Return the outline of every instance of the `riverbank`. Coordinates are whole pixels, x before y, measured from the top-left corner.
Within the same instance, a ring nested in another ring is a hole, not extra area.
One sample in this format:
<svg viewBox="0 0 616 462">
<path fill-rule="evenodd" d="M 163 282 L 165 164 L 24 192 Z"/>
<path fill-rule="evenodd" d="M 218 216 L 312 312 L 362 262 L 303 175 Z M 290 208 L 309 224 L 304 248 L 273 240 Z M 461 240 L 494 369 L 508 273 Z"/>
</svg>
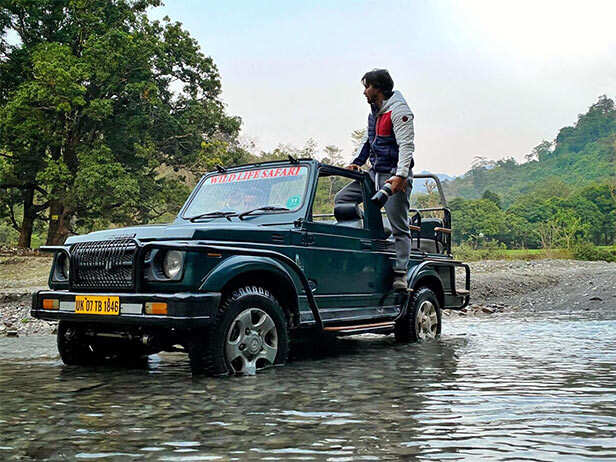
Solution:
<svg viewBox="0 0 616 462">
<path fill-rule="evenodd" d="M 461 312 L 445 311 L 445 317 L 450 318 L 476 316 L 490 316 L 505 312 L 518 311 L 529 313 L 539 310 L 556 310 L 562 312 L 573 309 L 589 311 L 589 316 L 600 316 L 596 313 L 606 313 L 616 310 L 616 263 L 569 260 L 545 259 L 541 260 L 499 260 L 471 262 L 471 305 Z M 55 324 L 30 318 L 31 292 L 46 286 L 48 272 L 51 261 L 49 257 L 34 256 L 24 257 L 15 256 L 11 262 L 0 263 L 0 336 L 15 336 L 46 335 L 55 333 Z"/>
<path fill-rule="evenodd" d="M 36 252 L 17 252 L 13 249 L 3 253 L 0 248 L 0 337 L 9 336 L 40 335 L 51 334 L 55 332 L 55 323 L 51 323 L 34 319 L 30 317 L 31 294 L 37 290 L 48 288 L 47 283 L 52 257 L 45 255 L 41 255 Z"/>
<path fill-rule="evenodd" d="M 564 313 L 581 309 L 592 312 L 591 316 L 602 315 L 616 310 L 616 264 L 600 261 L 589 261 L 550 259 L 540 260 L 489 260 L 470 263 L 471 271 L 471 307 L 460 312 L 446 311 L 444 316 L 487 316 L 505 311 L 517 311 L 528 314 L 538 311 L 552 310 Z"/>
</svg>

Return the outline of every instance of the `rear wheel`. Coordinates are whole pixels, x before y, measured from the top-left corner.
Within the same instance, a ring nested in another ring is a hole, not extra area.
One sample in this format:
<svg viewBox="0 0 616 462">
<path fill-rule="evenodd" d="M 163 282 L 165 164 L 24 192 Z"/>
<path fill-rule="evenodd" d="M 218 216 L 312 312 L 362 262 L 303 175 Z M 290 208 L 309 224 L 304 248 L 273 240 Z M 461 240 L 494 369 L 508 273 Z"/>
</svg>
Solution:
<svg viewBox="0 0 616 462">
<path fill-rule="evenodd" d="M 404 342 L 420 342 L 433 340 L 439 337 L 441 333 L 441 312 L 439 302 L 435 293 L 430 288 L 422 287 L 412 294 L 408 302 L 407 312 L 405 316 L 396 323 L 395 330 L 395 336 L 397 341 Z"/>
<path fill-rule="evenodd" d="M 217 375 L 227 373 L 253 375 L 260 369 L 286 362 L 289 348 L 289 341 L 286 317 L 278 302 L 267 289 L 261 287 L 247 286 L 234 291 L 222 304 L 215 325 L 207 329 L 193 332 L 188 347 L 190 363 L 193 374 Z"/>
</svg>

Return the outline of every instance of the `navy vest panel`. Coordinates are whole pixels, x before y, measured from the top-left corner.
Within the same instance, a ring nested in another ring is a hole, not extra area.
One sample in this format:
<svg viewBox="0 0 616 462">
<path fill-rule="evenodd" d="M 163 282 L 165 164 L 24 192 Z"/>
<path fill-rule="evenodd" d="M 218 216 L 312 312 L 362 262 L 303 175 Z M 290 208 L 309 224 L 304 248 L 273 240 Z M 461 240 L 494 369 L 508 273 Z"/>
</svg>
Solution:
<svg viewBox="0 0 616 462">
<path fill-rule="evenodd" d="M 376 112 L 372 112 L 369 116 L 368 121 L 368 139 L 370 146 L 370 161 L 375 171 L 381 173 L 393 173 L 396 169 L 398 162 L 398 146 L 393 129 L 393 125 L 391 119 L 391 111 L 383 114 L 377 117 Z"/>
</svg>

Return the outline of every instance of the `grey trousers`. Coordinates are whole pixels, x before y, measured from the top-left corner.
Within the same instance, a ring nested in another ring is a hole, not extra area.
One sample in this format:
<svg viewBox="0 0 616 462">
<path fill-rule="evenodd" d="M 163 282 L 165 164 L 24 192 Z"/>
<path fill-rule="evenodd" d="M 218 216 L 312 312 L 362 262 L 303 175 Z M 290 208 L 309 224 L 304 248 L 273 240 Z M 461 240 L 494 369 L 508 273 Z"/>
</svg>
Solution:
<svg viewBox="0 0 616 462">
<path fill-rule="evenodd" d="M 409 175 L 408 183 L 406 191 L 397 193 L 390 197 L 384 206 L 394 239 L 394 244 L 396 255 L 396 259 L 393 270 L 407 272 L 411 245 L 411 235 L 408 224 L 408 216 L 410 205 L 410 198 L 412 186 L 412 175 Z M 359 182 L 355 181 L 346 186 L 337 193 L 334 200 L 335 204 L 342 203 L 359 203 L 363 202 L 362 188 Z M 379 190 L 392 175 L 387 173 L 377 173 L 370 169 L 369 175 L 375 183 L 376 190 Z"/>
</svg>

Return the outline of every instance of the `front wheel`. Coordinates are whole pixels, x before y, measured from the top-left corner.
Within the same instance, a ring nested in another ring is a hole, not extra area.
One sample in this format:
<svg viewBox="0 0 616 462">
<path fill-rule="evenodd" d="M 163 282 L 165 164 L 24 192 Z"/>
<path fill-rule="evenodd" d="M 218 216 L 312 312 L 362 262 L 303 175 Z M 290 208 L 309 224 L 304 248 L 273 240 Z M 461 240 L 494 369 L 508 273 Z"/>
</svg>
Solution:
<svg viewBox="0 0 616 462">
<path fill-rule="evenodd" d="M 405 316 L 396 323 L 395 330 L 395 336 L 397 341 L 402 342 L 420 342 L 433 340 L 439 337 L 441 333 L 441 313 L 439 301 L 435 293 L 429 288 L 423 287 L 414 292 L 410 298 Z"/>
<path fill-rule="evenodd" d="M 193 374 L 217 375 L 226 373 L 252 375 L 259 369 L 286 362 L 289 348 L 289 341 L 286 317 L 280 305 L 267 289 L 260 287 L 248 286 L 235 290 L 222 304 L 215 325 L 208 329 L 193 332 L 188 347 L 190 363 Z"/>
</svg>

